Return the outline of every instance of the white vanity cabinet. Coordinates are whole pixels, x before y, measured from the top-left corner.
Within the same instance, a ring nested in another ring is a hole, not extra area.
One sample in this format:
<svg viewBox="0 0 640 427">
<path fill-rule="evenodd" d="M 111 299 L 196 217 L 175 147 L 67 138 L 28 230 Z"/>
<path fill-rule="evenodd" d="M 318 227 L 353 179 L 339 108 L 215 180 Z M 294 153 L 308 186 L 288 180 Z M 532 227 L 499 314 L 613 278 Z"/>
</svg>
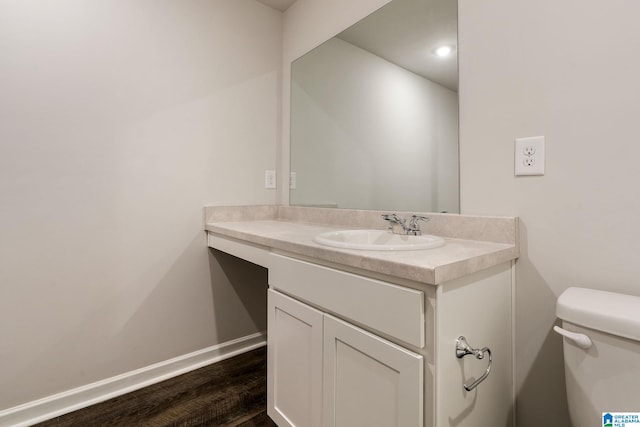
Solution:
<svg viewBox="0 0 640 427">
<path fill-rule="evenodd" d="M 271 253 L 269 258 L 268 333 L 268 413 L 279 426 L 368 427 L 448 427 L 455 426 L 476 427 L 483 425 L 511 426 L 512 379 L 511 330 L 511 264 L 506 263 L 436 286 L 405 282 L 401 285 L 290 257 Z M 488 357 L 478 360 L 472 357 L 459 359 L 455 356 L 456 339 L 463 334 L 474 347 L 490 346 L 492 353 L 491 375 L 473 391 L 465 391 L 462 384 L 470 384 L 484 373 L 488 365 Z"/>
<path fill-rule="evenodd" d="M 423 415 L 423 357 L 370 333 L 322 312 L 273 290 L 269 290 L 268 301 L 269 322 L 268 343 L 268 414 L 280 426 L 381 426 L 421 426 Z"/>
<path fill-rule="evenodd" d="M 327 227 L 285 221 L 249 220 L 238 222 L 208 222 L 209 246 L 267 268 L 269 277 L 267 338 L 268 348 L 267 386 L 268 414 L 279 426 L 316 427 L 448 427 L 513 426 L 514 403 L 512 331 L 512 287 L 513 261 L 517 256 L 517 220 L 511 219 L 446 216 L 444 230 L 477 230 L 465 239 L 449 238 L 443 247 L 426 251 L 411 251 L 386 254 L 362 251 L 342 251 L 320 247 L 311 240 Z M 462 335 L 476 352 L 458 359 L 455 345 Z M 490 374 L 474 390 L 465 390 L 483 376 L 491 365 Z M 503 243 L 481 240 L 488 235 Z"/>
<path fill-rule="evenodd" d="M 419 354 L 379 336 L 372 324 L 384 330 L 379 332 L 402 342 L 395 334 L 420 345 L 424 345 L 424 292 L 277 255 L 270 260 L 270 287 L 268 299 L 268 414 L 281 426 L 368 427 L 423 426 L 424 357 Z M 350 322 L 360 323 L 364 328 L 356 326 Z"/>
</svg>

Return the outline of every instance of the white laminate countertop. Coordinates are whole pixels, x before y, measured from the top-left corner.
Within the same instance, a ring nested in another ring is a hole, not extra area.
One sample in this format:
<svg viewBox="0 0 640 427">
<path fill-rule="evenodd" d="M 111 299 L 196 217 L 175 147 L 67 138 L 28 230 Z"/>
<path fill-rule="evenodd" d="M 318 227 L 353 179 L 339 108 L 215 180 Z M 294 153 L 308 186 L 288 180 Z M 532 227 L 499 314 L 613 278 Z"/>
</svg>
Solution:
<svg viewBox="0 0 640 427">
<path fill-rule="evenodd" d="M 328 263 L 367 271 L 433 285 L 438 285 L 517 258 L 519 254 L 516 230 L 514 242 L 496 242 L 455 238 L 444 236 L 445 245 L 435 249 L 408 251 L 375 251 L 343 249 L 324 246 L 314 242 L 313 239 L 317 234 L 329 231 L 358 228 L 341 226 L 334 224 L 313 224 L 276 218 L 272 219 L 254 219 L 235 221 L 221 220 L 211 220 L 211 215 L 207 215 L 205 227 L 207 232 L 224 237 L 261 246 L 268 249 L 320 260 Z"/>
</svg>

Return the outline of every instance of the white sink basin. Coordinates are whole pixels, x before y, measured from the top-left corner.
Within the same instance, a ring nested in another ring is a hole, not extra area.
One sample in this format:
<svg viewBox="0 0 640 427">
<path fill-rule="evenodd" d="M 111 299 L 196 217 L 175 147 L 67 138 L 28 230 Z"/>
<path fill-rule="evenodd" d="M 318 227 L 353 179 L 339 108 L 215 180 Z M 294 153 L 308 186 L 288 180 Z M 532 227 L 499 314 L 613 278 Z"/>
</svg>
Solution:
<svg viewBox="0 0 640 427">
<path fill-rule="evenodd" d="M 349 249 L 385 251 L 412 250 L 419 250 L 430 249 L 442 246 L 446 242 L 440 237 L 431 235 L 411 236 L 394 234 L 390 231 L 386 230 L 343 230 L 323 233 L 315 236 L 314 241 L 320 244 L 333 247 Z"/>
</svg>

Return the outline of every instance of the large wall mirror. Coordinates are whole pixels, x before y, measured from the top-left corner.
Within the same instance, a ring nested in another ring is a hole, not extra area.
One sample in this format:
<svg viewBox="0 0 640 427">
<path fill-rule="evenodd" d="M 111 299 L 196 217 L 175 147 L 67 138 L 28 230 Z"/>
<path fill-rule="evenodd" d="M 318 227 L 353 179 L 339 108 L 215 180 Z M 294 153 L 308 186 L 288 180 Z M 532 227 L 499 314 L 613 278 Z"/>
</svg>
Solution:
<svg viewBox="0 0 640 427">
<path fill-rule="evenodd" d="M 291 171 L 294 177 L 290 191 L 290 205 L 364 209 L 445 212 L 459 212 L 457 25 L 457 2 L 453 0 L 393 0 L 382 8 L 293 62 L 291 73 Z"/>
</svg>

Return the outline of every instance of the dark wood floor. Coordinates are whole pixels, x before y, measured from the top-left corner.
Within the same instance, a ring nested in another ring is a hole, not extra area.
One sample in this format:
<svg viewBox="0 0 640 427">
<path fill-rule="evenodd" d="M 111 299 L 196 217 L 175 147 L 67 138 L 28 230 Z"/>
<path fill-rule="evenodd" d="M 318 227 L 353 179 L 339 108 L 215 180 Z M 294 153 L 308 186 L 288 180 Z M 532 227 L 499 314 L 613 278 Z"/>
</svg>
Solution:
<svg viewBox="0 0 640 427">
<path fill-rule="evenodd" d="M 266 346 L 252 351 L 127 394 L 39 424 L 38 427 L 62 427 L 143 426 L 154 427 L 177 426 L 190 427 L 203 426 L 264 427 L 277 426 L 266 416 Z"/>
</svg>

